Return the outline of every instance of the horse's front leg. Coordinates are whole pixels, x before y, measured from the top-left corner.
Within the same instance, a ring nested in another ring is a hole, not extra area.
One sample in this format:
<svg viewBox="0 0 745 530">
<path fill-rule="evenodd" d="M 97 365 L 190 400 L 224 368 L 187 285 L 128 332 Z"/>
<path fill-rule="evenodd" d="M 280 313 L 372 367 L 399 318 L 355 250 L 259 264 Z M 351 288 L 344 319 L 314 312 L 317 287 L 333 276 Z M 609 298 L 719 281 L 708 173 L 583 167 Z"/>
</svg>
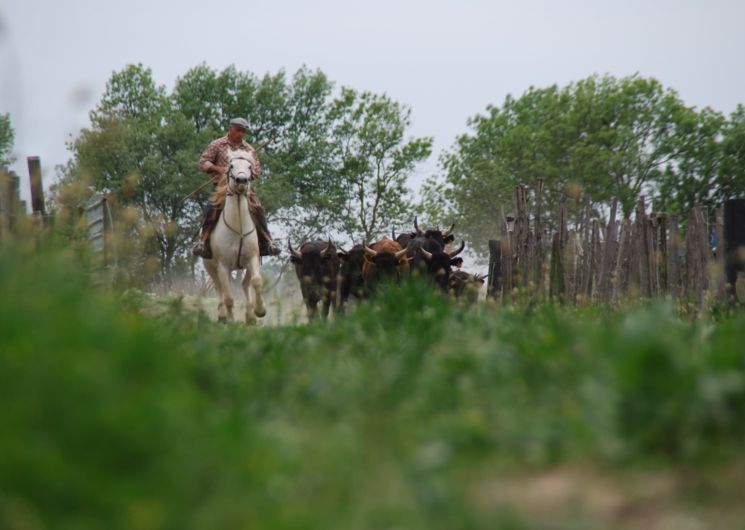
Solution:
<svg viewBox="0 0 745 530">
<path fill-rule="evenodd" d="M 255 322 L 255 317 L 263 318 L 266 314 L 266 311 L 263 296 L 263 280 L 260 273 L 260 266 L 258 254 L 250 257 L 242 283 L 246 297 L 247 302 L 246 309 L 246 323 L 249 324 Z M 253 287 L 253 296 L 250 296 L 249 287 Z"/>
<path fill-rule="evenodd" d="M 233 322 L 233 311 L 234 301 L 232 294 L 230 272 L 227 267 L 220 262 L 217 267 L 217 276 L 222 287 L 221 290 L 221 301 L 218 310 L 218 320 L 221 322 Z"/>
<path fill-rule="evenodd" d="M 250 281 L 251 276 L 247 268 L 241 283 L 242 290 L 243 290 L 246 302 L 245 309 L 245 323 L 248 325 L 252 325 L 256 323 L 256 317 L 254 314 L 254 295 L 250 291 L 251 282 Z"/>
</svg>

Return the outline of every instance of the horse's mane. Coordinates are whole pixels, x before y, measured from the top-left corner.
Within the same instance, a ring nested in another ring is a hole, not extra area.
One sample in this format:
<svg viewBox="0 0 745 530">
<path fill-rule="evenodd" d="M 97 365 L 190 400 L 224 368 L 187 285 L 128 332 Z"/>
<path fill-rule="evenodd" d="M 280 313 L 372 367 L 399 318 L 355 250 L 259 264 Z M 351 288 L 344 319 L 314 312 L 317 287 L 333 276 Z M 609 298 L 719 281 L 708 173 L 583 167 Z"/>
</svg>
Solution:
<svg viewBox="0 0 745 530">
<path fill-rule="evenodd" d="M 227 175 L 223 173 L 220 177 L 218 184 L 215 189 L 212 193 L 210 200 L 212 205 L 216 207 L 220 208 L 224 205 L 227 194 Z"/>
</svg>

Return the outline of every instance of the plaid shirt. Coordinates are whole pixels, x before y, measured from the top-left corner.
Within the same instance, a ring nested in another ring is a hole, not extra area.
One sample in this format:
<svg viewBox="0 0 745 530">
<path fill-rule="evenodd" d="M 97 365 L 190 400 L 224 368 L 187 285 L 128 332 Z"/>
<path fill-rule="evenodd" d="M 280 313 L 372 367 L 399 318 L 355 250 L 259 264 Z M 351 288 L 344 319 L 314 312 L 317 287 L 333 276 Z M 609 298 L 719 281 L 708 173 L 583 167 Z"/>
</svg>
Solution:
<svg viewBox="0 0 745 530">
<path fill-rule="evenodd" d="M 251 180 L 259 178 L 261 168 L 258 156 L 256 150 L 247 142 L 243 139 L 239 144 L 235 145 L 231 144 L 227 135 L 210 143 L 200 157 L 199 162 L 199 167 L 201 171 L 208 173 L 211 168 L 216 165 L 226 167 L 229 165 L 228 156 L 228 147 L 235 149 L 244 149 L 249 152 L 252 158 L 252 171 Z"/>
</svg>

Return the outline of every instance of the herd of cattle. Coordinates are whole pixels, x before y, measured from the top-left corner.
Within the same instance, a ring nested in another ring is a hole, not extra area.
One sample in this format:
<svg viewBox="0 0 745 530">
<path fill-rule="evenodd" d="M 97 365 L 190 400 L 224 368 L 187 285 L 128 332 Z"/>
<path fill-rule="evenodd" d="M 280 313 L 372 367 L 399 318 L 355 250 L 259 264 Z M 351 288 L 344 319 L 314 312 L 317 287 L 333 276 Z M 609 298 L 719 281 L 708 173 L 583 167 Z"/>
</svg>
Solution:
<svg viewBox="0 0 745 530">
<path fill-rule="evenodd" d="M 476 299 L 486 277 L 452 269 L 463 259 L 455 257 L 464 250 L 464 242 L 455 250 L 451 249 L 454 241 L 453 225 L 446 231 L 435 229 L 422 231 L 414 218 L 414 231 L 383 239 L 369 245 L 359 244 L 346 251 L 336 248 L 331 241 L 316 240 L 304 243 L 296 251 L 288 241 L 290 258 L 295 267 L 303 298 L 311 318 L 318 316 L 318 303 L 322 303 L 322 317 L 327 317 L 332 304 L 340 311 L 351 297 L 361 300 L 369 297 L 381 283 L 399 283 L 410 276 L 419 276 L 430 281 L 442 291 L 458 298 L 465 296 L 472 301 Z"/>
</svg>

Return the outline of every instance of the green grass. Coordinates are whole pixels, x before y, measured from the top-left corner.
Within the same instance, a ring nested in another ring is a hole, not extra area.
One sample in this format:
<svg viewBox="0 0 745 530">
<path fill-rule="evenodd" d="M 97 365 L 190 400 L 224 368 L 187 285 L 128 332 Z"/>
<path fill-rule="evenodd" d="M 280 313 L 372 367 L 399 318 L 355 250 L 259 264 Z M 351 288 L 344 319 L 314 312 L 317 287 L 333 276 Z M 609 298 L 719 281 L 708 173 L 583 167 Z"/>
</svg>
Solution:
<svg viewBox="0 0 745 530">
<path fill-rule="evenodd" d="M 0 263 L 0 528 L 271 529 L 636 528 L 634 520 L 594 508 L 588 493 L 578 493 L 562 502 L 532 504 L 546 495 L 530 487 L 546 473 L 556 473 L 559 481 L 621 498 L 619 511 L 641 510 L 654 500 L 634 492 L 651 478 L 672 475 L 673 486 L 658 503 L 672 513 L 701 518 L 725 508 L 739 518 L 743 513 L 725 491 L 745 486 L 741 474 L 719 473 L 723 469 L 741 469 L 745 426 L 745 317 L 739 313 L 716 319 L 681 320 L 668 305 L 650 305 L 618 312 L 545 306 L 526 309 L 459 308 L 419 285 L 393 289 L 337 322 L 268 329 L 222 326 L 173 304 L 162 316 L 141 315 L 137 297 L 96 291 L 70 261 L 56 255 L 33 259 L 3 254 Z M 722 528 L 743 528 L 727 518 L 718 522 Z"/>
</svg>

